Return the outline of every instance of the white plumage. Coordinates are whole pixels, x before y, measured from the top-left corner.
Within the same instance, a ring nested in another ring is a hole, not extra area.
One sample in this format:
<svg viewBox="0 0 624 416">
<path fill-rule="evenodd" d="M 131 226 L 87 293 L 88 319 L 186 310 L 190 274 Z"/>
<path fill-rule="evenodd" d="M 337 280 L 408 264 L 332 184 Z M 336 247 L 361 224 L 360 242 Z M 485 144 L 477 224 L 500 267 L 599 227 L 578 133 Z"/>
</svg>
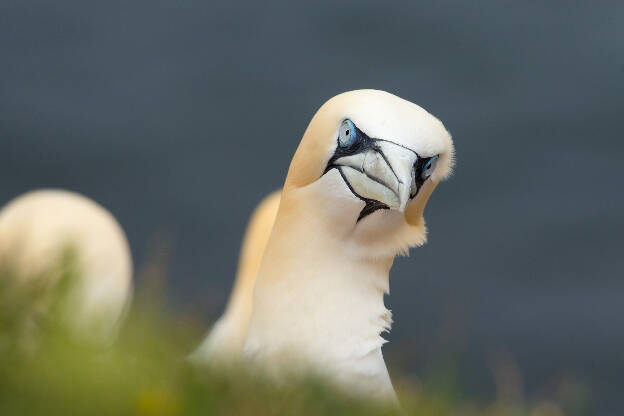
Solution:
<svg viewBox="0 0 624 416">
<path fill-rule="evenodd" d="M 249 362 L 280 376 L 285 372 L 316 371 L 329 378 L 348 391 L 388 399 L 394 399 L 394 393 L 380 349 L 385 341 L 380 334 L 390 329 L 391 315 L 384 305 L 383 296 L 389 289 L 389 272 L 395 256 L 426 242 L 426 231 L 422 214 L 427 201 L 438 182 L 450 174 L 454 151 L 450 136 L 440 121 L 419 106 L 382 91 L 360 90 L 337 95 L 322 106 L 311 121 L 291 162 L 276 216 L 267 221 L 275 225 L 260 238 L 248 230 L 249 238 L 268 239 L 258 270 L 253 295 L 234 291 L 228 310 L 208 338 L 195 357 L 209 357 L 208 351 L 229 351 L 229 357 L 239 355 L 240 343 L 220 343 L 219 333 L 246 333 L 242 356 Z M 227 319 L 232 308 L 239 310 L 238 319 Z M 216 354 L 211 357 L 217 361 L 224 356 Z M 243 285 L 250 292 L 252 284 Z"/>
<path fill-rule="evenodd" d="M 127 240 L 123 231 L 113 216 L 105 209 L 90 199 L 72 192 L 60 190 L 40 190 L 27 193 L 9 202 L 0 212 L 0 260 L 17 270 L 16 277 L 24 281 L 43 277 L 49 279 L 57 275 L 53 272 L 58 265 L 64 250 L 73 249 L 79 279 L 71 296 L 72 304 L 67 306 L 66 319 L 74 329 L 99 341 L 108 342 L 114 336 L 131 294 L 132 261 Z"/>
</svg>

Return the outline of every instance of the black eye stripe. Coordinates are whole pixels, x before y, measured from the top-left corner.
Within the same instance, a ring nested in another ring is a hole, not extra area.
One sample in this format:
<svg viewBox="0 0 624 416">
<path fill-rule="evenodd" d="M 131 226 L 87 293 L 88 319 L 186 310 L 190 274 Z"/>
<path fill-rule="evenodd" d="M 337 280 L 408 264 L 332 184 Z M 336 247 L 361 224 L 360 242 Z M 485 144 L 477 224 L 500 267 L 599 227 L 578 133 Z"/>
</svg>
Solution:
<svg viewBox="0 0 624 416">
<path fill-rule="evenodd" d="M 327 166 L 323 173 L 324 174 L 328 172 L 333 166 L 334 161 L 342 157 L 349 156 L 364 152 L 368 150 L 374 150 L 383 153 L 376 142 L 388 142 L 403 148 L 415 154 L 417 158 L 415 165 L 416 175 L 418 179 L 421 175 L 427 162 L 436 156 L 423 158 L 415 151 L 412 149 L 394 141 L 386 139 L 372 138 L 361 130 L 353 123 L 352 125 L 356 132 L 356 138 L 353 143 L 348 146 L 341 146 L 340 141 L 341 131 L 338 132 L 337 143 L 338 145 L 334 153 L 328 162 Z"/>
<path fill-rule="evenodd" d="M 422 158 L 418 157 L 414 165 L 414 171 L 415 189 L 414 191 L 418 192 L 426 180 L 429 179 L 430 175 L 425 176 L 424 174 L 426 170 L 431 168 L 432 166 L 427 167 L 430 161 L 437 159 L 438 155 L 435 156 Z M 415 195 L 411 195 L 412 199 Z"/>
<path fill-rule="evenodd" d="M 327 168 L 324 173 L 326 173 L 332 166 L 334 161 L 342 157 L 349 156 L 364 152 L 371 149 L 377 150 L 377 149 L 374 143 L 374 139 L 372 139 L 358 128 L 358 127 L 354 125 L 356 137 L 353 143 L 348 146 L 341 146 L 340 141 L 340 132 L 337 141 L 338 145 L 333 155 L 328 162 Z"/>
<path fill-rule="evenodd" d="M 336 139 L 337 146 L 333 154 L 329 160 L 323 174 L 324 175 L 334 168 L 336 168 L 351 191 L 354 195 L 365 202 L 366 206 L 362 211 L 358 220 L 379 209 L 388 209 L 386 205 L 377 201 L 369 200 L 360 196 L 353 190 L 344 176 L 338 165 L 334 163 L 337 159 L 365 152 L 369 150 L 374 150 L 387 160 L 378 142 L 387 142 L 405 149 L 413 153 L 416 157 L 413 170 L 413 182 L 414 186 L 413 193 L 409 198 L 414 198 L 422 186 L 430 176 L 423 174 L 428 170 L 427 166 L 432 159 L 437 159 L 438 155 L 427 157 L 421 157 L 417 152 L 410 148 L 394 141 L 386 139 L 372 138 L 357 127 L 351 120 L 348 120 L 351 124 L 348 129 L 339 128 L 338 135 Z M 341 144 L 342 135 L 350 135 L 352 128 L 355 132 L 355 138 L 352 143 L 346 144 Z M 389 162 L 388 165 L 398 180 L 399 179 Z M 433 168 L 433 161 L 432 164 L 429 168 Z"/>
<path fill-rule="evenodd" d="M 416 161 L 414 167 L 415 171 L 418 173 L 422 173 L 425 169 L 427 165 L 427 163 L 434 157 L 421 158 L 420 156 Z"/>
</svg>

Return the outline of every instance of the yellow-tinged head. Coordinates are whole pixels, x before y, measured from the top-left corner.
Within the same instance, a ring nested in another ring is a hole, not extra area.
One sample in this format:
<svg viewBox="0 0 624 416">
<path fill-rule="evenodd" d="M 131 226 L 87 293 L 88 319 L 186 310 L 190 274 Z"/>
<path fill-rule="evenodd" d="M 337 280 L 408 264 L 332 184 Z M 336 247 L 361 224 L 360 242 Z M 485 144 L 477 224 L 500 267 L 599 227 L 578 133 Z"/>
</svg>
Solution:
<svg viewBox="0 0 624 416">
<path fill-rule="evenodd" d="M 313 117 L 293 158 L 285 184 L 282 200 L 283 210 L 296 210 L 302 203 L 318 205 L 325 220 L 334 229 L 353 239 L 358 245 L 375 250 L 366 253 L 384 256 L 406 251 L 408 247 L 422 244 L 425 240 L 423 211 L 429 197 L 439 182 L 449 176 L 453 163 L 454 149 L 450 135 L 440 121 L 419 106 L 383 91 L 373 90 L 357 90 L 338 95 L 325 103 Z"/>
</svg>

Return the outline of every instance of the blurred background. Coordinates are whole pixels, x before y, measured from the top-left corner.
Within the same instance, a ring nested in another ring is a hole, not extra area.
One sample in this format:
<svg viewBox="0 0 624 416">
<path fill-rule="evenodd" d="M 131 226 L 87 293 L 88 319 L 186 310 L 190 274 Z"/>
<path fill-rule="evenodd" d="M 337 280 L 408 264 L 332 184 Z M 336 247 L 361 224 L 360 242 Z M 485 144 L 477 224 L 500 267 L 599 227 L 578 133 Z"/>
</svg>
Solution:
<svg viewBox="0 0 624 416">
<path fill-rule="evenodd" d="M 384 353 L 392 371 L 425 378 L 426 374 L 449 374 L 463 394 L 479 397 L 566 394 L 585 401 L 599 414 L 618 414 L 624 382 L 624 201 L 621 166 L 624 155 L 621 121 L 624 114 L 624 2 L 573 2 L 563 5 L 490 1 L 474 2 L 258 2 L 156 1 L 110 2 L 2 0 L 0 12 L 0 205 L 32 188 L 57 187 L 82 192 L 113 211 L 129 235 L 137 270 L 154 254 L 167 252 L 167 294 L 171 310 L 191 310 L 209 325 L 224 308 L 235 271 L 239 246 L 249 214 L 264 195 L 281 186 L 296 146 L 315 110 L 335 93 L 361 88 L 383 89 L 417 103 L 441 119 L 453 135 L 457 151 L 456 174 L 436 191 L 426 210 L 430 243 L 395 262 L 387 304 L 394 312 L 395 325 Z"/>
</svg>

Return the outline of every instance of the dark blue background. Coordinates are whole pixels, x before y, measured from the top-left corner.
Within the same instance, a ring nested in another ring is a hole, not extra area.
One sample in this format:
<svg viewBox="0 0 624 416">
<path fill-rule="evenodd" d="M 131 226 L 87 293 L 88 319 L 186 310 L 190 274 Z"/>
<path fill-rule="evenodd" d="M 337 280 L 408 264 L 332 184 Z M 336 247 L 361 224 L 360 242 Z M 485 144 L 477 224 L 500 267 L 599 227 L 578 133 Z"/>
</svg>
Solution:
<svg viewBox="0 0 624 416">
<path fill-rule="evenodd" d="M 360 88 L 382 88 L 421 105 L 441 119 L 454 136 L 458 160 L 455 177 L 438 188 L 426 212 L 430 233 L 429 244 L 395 263 L 388 302 L 396 321 L 386 355 L 390 364 L 422 375 L 430 363 L 455 356 L 460 374 L 473 394 L 495 394 L 490 369 L 497 356 L 509 356 L 517 365 L 530 395 L 539 395 L 560 377 L 574 377 L 587 385 L 597 407 L 614 414 L 624 382 L 624 197 L 622 189 L 624 90 L 624 3 L 620 2 L 483 2 L 306 2 L 110 1 L 104 2 L 3 0 L 0 4 L 0 204 L 33 187 L 64 187 L 85 193 L 112 210 L 129 234 L 137 265 L 145 264 L 151 241 L 171 240 L 169 293 L 172 305 L 197 308 L 207 322 L 218 315 L 228 295 L 245 221 L 260 197 L 281 186 L 291 157 L 312 114 L 327 99 L 340 92 Z"/>
</svg>

